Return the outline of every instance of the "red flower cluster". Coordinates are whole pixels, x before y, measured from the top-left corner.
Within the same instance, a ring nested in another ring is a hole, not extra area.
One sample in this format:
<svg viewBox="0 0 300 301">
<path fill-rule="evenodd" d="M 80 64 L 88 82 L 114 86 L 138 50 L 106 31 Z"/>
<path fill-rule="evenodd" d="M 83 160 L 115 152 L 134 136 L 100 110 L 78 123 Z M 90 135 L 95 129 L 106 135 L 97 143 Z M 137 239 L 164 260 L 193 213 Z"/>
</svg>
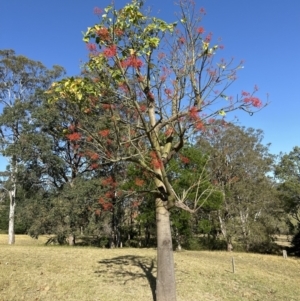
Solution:
<svg viewBox="0 0 300 301">
<path fill-rule="evenodd" d="M 262 104 L 261 100 L 257 97 L 252 96 L 249 92 L 242 91 L 242 96 L 244 97 L 243 101 L 245 101 L 243 102 L 247 104 L 251 104 L 255 107 L 259 107 L 258 108 L 262 106 Z"/>
<path fill-rule="evenodd" d="M 98 201 L 98 202 L 102 207 L 104 211 L 107 211 L 112 209 L 113 207 L 113 205 L 109 202 L 108 202 L 103 198 L 101 197 Z"/>
<path fill-rule="evenodd" d="M 165 131 L 164 135 L 167 137 L 169 137 L 172 133 L 173 135 L 174 129 L 170 127 Z"/>
<path fill-rule="evenodd" d="M 151 162 L 152 166 L 157 169 L 161 168 L 163 165 L 162 161 L 159 159 L 155 151 L 151 151 L 150 154 L 151 159 L 152 157 Z"/>
<path fill-rule="evenodd" d="M 99 131 L 99 135 L 103 137 L 107 137 L 109 135 L 110 131 L 109 129 L 106 129 Z"/>
<path fill-rule="evenodd" d="M 172 90 L 168 88 L 167 87 L 164 91 L 168 98 L 169 99 L 173 98 L 172 97 Z"/>
<path fill-rule="evenodd" d="M 72 133 L 65 136 L 71 141 L 77 141 L 81 138 L 81 134 L 77 132 L 73 132 L 75 133 Z"/>
<path fill-rule="evenodd" d="M 101 40 L 105 41 L 109 41 L 110 39 L 110 35 L 109 30 L 105 27 L 101 28 L 96 31 L 96 33 Z"/>
<path fill-rule="evenodd" d="M 147 106 L 143 104 L 141 105 L 140 106 L 140 111 L 144 113 L 145 111 L 146 113 L 147 107 Z"/>
<path fill-rule="evenodd" d="M 161 51 L 158 55 L 158 58 L 161 59 L 165 58 L 166 56 L 166 54 L 162 52 Z"/>
<path fill-rule="evenodd" d="M 99 166 L 100 165 L 96 163 L 92 163 L 90 167 L 93 171 L 94 170 L 98 168 Z"/>
<path fill-rule="evenodd" d="M 119 37 L 123 35 L 124 32 L 122 32 L 124 31 L 118 28 L 115 28 L 115 29 L 114 33 L 117 34 L 115 35 Z"/>
<path fill-rule="evenodd" d="M 205 15 L 206 14 L 206 10 L 202 7 L 201 9 L 200 7 L 200 13 Z"/>
<path fill-rule="evenodd" d="M 211 41 L 212 37 L 212 33 L 210 33 L 206 36 L 205 41 L 207 43 L 209 43 Z"/>
<path fill-rule="evenodd" d="M 91 160 L 98 160 L 99 158 L 99 154 L 89 151 L 87 151 L 86 154 L 89 158 L 90 157 Z"/>
<path fill-rule="evenodd" d="M 115 56 L 117 52 L 117 48 L 116 45 L 112 45 L 108 47 L 103 51 L 104 56 L 108 58 L 113 57 Z"/>
<path fill-rule="evenodd" d="M 143 62 L 140 59 L 136 58 L 137 57 L 133 55 L 131 56 L 125 60 L 121 62 L 121 66 L 124 68 L 129 67 L 137 68 L 138 69 L 142 67 L 143 66 Z"/>
<path fill-rule="evenodd" d="M 200 120 L 195 123 L 195 127 L 197 130 L 201 130 L 201 131 L 205 130 L 205 127 L 202 121 Z"/>
<path fill-rule="evenodd" d="M 145 181 L 139 178 L 136 178 L 135 181 L 135 185 L 140 187 L 144 185 Z"/>
<path fill-rule="evenodd" d="M 105 111 L 106 110 L 114 109 L 114 105 L 109 104 L 105 103 L 103 105 L 102 103 L 102 107 Z"/>
<path fill-rule="evenodd" d="M 197 33 L 202 34 L 204 33 L 204 28 L 203 27 L 199 27 L 198 29 L 197 27 Z"/>
<path fill-rule="evenodd" d="M 260 99 L 256 97 L 252 97 L 254 96 L 245 98 L 244 97 L 244 102 L 247 103 L 253 103 L 251 104 L 255 107 L 261 107 L 262 105 L 262 103 Z"/>
<path fill-rule="evenodd" d="M 97 7 L 95 7 L 93 11 L 95 15 L 99 15 L 102 14 L 103 10 L 101 8 Z"/>
<path fill-rule="evenodd" d="M 88 50 L 92 52 L 96 52 L 97 51 L 96 44 L 92 43 L 88 43 L 87 46 Z"/>
<path fill-rule="evenodd" d="M 116 183 L 113 178 L 114 177 L 110 176 L 102 180 L 101 184 L 104 186 L 107 186 L 116 187 Z"/>
<path fill-rule="evenodd" d="M 179 43 L 181 44 L 185 44 L 186 40 L 184 37 L 180 37 L 178 40 Z"/>
<path fill-rule="evenodd" d="M 180 155 L 180 159 L 182 162 L 182 163 L 186 164 L 190 163 L 190 159 L 182 155 Z"/>
<path fill-rule="evenodd" d="M 197 107 L 192 107 L 191 109 L 190 107 L 189 114 L 190 118 L 194 120 L 195 120 L 199 119 L 198 112 L 198 111 Z"/>
</svg>

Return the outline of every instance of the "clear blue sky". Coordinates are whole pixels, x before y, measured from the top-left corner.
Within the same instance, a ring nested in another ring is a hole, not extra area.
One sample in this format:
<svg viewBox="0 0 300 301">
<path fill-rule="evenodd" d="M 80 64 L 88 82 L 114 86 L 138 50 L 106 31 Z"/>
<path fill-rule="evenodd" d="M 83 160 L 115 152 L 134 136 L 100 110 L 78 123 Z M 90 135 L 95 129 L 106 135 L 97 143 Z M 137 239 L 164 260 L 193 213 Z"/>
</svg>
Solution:
<svg viewBox="0 0 300 301">
<path fill-rule="evenodd" d="M 264 143 L 271 143 L 271 152 L 275 154 L 292 151 L 293 146 L 300 145 L 300 100 L 299 96 L 300 78 L 300 58 L 299 54 L 300 40 L 300 0 L 195 0 L 198 8 L 204 7 L 207 12 L 202 24 L 206 31 L 213 32 L 215 38 L 221 37 L 225 46 L 225 57 L 235 57 L 237 61 L 245 60 L 244 69 L 240 72 L 238 80 L 231 89 L 237 94 L 244 90 L 251 90 L 256 83 L 260 89 L 258 95 L 262 100 L 266 100 L 265 94 L 269 93 L 270 105 L 251 117 L 240 111 L 239 115 L 240 125 L 262 129 L 265 134 Z M 110 0 L 2 0 L 0 4 L 0 49 L 14 49 L 17 53 L 42 62 L 48 67 L 57 64 L 66 68 L 68 75 L 79 74 L 80 62 L 88 60 L 86 47 L 82 40 L 82 31 L 97 22 L 97 17 L 92 13 L 95 6 L 102 8 L 110 4 Z M 176 20 L 174 14 L 176 7 L 173 0 L 147 0 L 145 6 L 151 6 L 153 13 L 168 21 Z M 120 7 L 130 1 L 122 0 L 115 0 L 116 5 Z"/>
</svg>

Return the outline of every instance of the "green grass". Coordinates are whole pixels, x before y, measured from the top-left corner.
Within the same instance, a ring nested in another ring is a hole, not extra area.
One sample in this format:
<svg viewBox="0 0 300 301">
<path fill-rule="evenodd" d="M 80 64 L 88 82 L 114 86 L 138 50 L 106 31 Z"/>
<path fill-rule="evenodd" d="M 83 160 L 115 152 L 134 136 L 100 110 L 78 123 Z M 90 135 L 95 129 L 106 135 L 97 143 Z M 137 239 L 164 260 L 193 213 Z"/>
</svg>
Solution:
<svg viewBox="0 0 300 301">
<path fill-rule="evenodd" d="M 84 301 L 108 300 L 113 301 L 152 300 L 155 288 L 156 264 L 156 251 L 152 249 L 115 249 L 111 250 L 83 247 L 73 247 L 44 246 L 45 238 L 37 240 L 24 236 L 16 236 L 16 245 L 12 246 L 7 245 L 7 235 L 0 235 L 0 301 L 38 300 L 43 301 L 69 300 Z M 238 253 L 195 251 L 175 252 L 177 291 L 177 301 L 218 300 L 258 300 L 262 301 L 269 300 L 300 300 L 300 260 L 293 258 L 284 259 L 278 256 Z M 231 259 L 234 255 L 236 267 L 236 272 L 232 273 Z"/>
</svg>

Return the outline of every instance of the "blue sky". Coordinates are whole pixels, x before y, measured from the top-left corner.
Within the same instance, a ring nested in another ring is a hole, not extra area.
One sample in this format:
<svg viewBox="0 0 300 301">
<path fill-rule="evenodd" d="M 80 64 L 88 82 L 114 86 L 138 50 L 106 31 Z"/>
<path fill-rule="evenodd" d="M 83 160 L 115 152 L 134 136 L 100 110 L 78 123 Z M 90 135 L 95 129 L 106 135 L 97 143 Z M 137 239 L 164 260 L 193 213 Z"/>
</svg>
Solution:
<svg viewBox="0 0 300 301">
<path fill-rule="evenodd" d="M 240 125 L 262 129 L 265 134 L 264 144 L 271 142 L 270 152 L 274 154 L 291 151 L 293 146 L 300 145 L 300 103 L 298 87 L 300 87 L 300 59 L 299 55 L 300 37 L 300 1 L 289 0 L 195 0 L 197 7 L 203 7 L 207 12 L 202 25 L 208 32 L 212 32 L 215 39 L 221 37 L 225 46 L 224 57 L 245 61 L 244 68 L 239 74 L 239 80 L 230 88 L 238 94 L 243 90 L 251 91 L 255 84 L 260 88 L 257 95 L 264 101 L 268 92 L 270 104 L 256 115 L 249 116 L 245 113 L 238 113 Z M 102 8 L 110 4 L 110 0 L 9 0 L 0 2 L 0 49 L 14 49 L 16 53 L 24 55 L 34 60 L 39 60 L 48 67 L 57 64 L 63 66 L 67 71 L 68 75 L 74 75 L 79 73 L 81 61 L 87 61 L 87 52 L 86 47 L 82 40 L 82 32 L 97 22 L 97 17 L 92 13 L 95 6 Z M 176 19 L 174 14 L 176 7 L 173 0 L 148 0 L 145 5 L 152 7 L 153 14 L 167 21 L 172 21 Z M 121 0 L 114 0 L 118 8 L 130 1 Z"/>
</svg>

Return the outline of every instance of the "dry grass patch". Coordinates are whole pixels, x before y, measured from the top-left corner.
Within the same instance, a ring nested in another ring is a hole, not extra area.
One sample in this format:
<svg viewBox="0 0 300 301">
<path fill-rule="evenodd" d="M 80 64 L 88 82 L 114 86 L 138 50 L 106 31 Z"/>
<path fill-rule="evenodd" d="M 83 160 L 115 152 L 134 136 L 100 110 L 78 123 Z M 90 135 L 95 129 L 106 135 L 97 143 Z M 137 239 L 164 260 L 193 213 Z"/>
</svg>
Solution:
<svg viewBox="0 0 300 301">
<path fill-rule="evenodd" d="M 65 300 L 80 301 L 106 300 L 113 301 L 154 300 L 156 269 L 156 251 L 151 249 L 116 249 L 112 250 L 91 248 L 43 246 L 40 240 L 33 240 L 27 237 L 17 237 L 15 246 L 7 246 L 7 235 L 4 239 L 0 234 L 0 301 L 38 300 L 45 301 Z M 281 257 L 251 254 L 218 252 L 198 252 L 184 251 L 175 254 L 178 301 L 223 300 L 276 300 L 298 301 L 300 292 L 299 286 L 300 280 L 299 272 L 300 260 L 289 258 L 285 260 Z M 232 274 L 231 263 L 231 256 L 235 256 L 236 274 Z"/>
</svg>

